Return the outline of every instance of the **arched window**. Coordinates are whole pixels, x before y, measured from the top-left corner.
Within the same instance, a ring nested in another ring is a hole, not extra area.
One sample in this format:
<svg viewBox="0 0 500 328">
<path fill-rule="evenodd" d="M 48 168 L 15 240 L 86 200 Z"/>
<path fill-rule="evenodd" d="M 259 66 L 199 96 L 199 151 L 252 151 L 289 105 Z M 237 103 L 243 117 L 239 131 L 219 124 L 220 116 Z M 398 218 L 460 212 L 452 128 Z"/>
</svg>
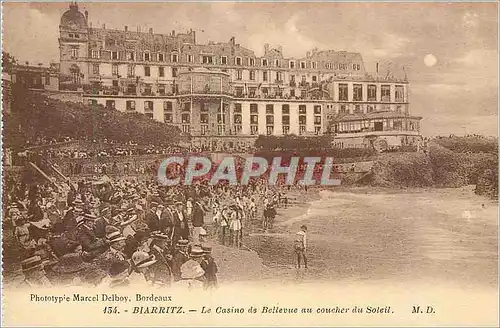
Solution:
<svg viewBox="0 0 500 328">
<path fill-rule="evenodd" d="M 73 83 L 78 84 L 80 83 L 81 76 L 79 67 L 77 65 L 73 64 L 70 68 L 70 70 L 72 81 Z"/>
</svg>

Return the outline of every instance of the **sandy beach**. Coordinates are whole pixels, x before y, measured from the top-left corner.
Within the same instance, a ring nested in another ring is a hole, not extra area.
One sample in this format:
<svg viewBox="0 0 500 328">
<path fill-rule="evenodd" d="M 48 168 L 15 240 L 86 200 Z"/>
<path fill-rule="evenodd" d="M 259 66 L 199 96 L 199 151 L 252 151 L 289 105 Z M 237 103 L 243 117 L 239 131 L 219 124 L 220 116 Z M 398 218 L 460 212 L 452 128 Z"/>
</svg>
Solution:
<svg viewBox="0 0 500 328">
<path fill-rule="evenodd" d="M 343 189 L 334 192 L 317 190 L 290 193 L 290 197 L 294 199 L 293 204 L 287 209 L 280 208 L 272 230 L 265 232 L 254 229 L 243 241 L 251 251 L 239 251 L 217 245 L 215 252 L 221 263 L 221 281 L 235 281 L 260 280 L 269 283 L 309 283 L 321 281 L 416 283 L 417 282 L 450 283 L 465 287 L 479 286 L 496 290 L 498 282 L 497 232 L 498 228 L 497 214 L 498 204 L 485 198 L 474 195 L 472 188 L 448 189 L 415 189 L 407 190 L 352 188 Z M 294 264 L 293 239 L 301 224 L 308 224 L 310 248 L 308 252 L 309 270 L 296 270 Z M 243 264 L 232 264 L 229 258 L 244 257 Z"/>
</svg>

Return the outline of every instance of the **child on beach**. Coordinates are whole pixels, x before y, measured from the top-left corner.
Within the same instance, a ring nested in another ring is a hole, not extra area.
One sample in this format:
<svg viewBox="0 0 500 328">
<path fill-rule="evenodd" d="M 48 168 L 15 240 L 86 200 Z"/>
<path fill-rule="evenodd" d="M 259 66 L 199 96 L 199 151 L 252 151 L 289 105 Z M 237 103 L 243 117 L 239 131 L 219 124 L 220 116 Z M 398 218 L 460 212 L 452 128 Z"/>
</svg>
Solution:
<svg viewBox="0 0 500 328">
<path fill-rule="evenodd" d="M 306 269 L 308 268 L 307 263 L 307 259 L 305 254 L 307 247 L 307 225 L 303 225 L 299 228 L 301 229 L 300 231 L 296 233 L 296 237 L 294 245 L 295 251 L 297 255 L 297 268 L 301 268 L 301 259 L 303 259 L 304 265 Z"/>
</svg>

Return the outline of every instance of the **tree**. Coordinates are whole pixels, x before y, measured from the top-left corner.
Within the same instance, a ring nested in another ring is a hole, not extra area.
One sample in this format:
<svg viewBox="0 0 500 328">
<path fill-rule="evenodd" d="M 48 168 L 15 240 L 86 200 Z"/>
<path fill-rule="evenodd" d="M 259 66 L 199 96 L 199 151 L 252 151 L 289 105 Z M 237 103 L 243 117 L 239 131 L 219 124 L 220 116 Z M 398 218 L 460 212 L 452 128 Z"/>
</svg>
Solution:
<svg viewBox="0 0 500 328">
<path fill-rule="evenodd" d="M 2 51 L 2 67 L 4 71 L 9 72 L 10 72 L 15 65 L 17 65 L 17 59 L 8 53 Z"/>
</svg>

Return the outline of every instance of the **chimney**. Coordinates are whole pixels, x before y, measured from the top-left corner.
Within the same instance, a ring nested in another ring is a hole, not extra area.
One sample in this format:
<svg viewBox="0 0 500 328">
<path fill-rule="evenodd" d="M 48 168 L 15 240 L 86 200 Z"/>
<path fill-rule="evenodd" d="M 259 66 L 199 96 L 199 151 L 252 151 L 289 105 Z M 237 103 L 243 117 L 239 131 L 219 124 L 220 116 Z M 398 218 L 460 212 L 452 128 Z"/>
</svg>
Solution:
<svg viewBox="0 0 500 328">
<path fill-rule="evenodd" d="M 152 34 L 153 34 L 153 28 L 149 28 L 149 33 Z"/>
<path fill-rule="evenodd" d="M 125 26 L 124 29 L 126 33 L 128 30 L 128 26 Z"/>
<path fill-rule="evenodd" d="M 172 30 L 172 36 L 175 36 L 175 30 Z"/>
<path fill-rule="evenodd" d="M 265 53 L 267 53 L 269 50 L 269 44 L 266 43 L 264 46 Z"/>
<path fill-rule="evenodd" d="M 102 26 L 102 29 L 106 29 L 106 25 L 104 23 Z"/>
<path fill-rule="evenodd" d="M 88 22 L 88 12 L 86 9 L 85 13 L 85 17 Z"/>
<path fill-rule="evenodd" d="M 235 37 L 234 36 L 230 38 L 230 42 L 232 46 L 233 45 L 234 47 L 235 43 Z"/>
</svg>

